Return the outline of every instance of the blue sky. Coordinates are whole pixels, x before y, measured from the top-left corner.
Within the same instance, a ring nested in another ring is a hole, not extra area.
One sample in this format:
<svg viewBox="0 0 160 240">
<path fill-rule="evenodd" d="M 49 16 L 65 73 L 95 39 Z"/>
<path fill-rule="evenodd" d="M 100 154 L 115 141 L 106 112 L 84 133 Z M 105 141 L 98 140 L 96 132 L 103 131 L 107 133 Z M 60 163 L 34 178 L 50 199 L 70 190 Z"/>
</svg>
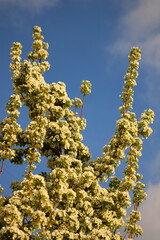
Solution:
<svg viewBox="0 0 160 240">
<path fill-rule="evenodd" d="M 87 127 L 84 133 L 84 142 L 88 146 L 94 158 L 101 155 L 103 146 L 108 143 L 114 132 L 115 127 L 115 123 L 119 116 L 118 108 L 121 104 L 120 96 L 123 84 L 123 78 L 128 66 L 128 59 L 127 57 L 132 46 L 138 46 L 142 51 L 142 58 L 139 71 L 138 86 L 134 88 L 135 94 L 134 109 L 138 118 L 145 109 L 152 108 L 156 113 L 154 124 L 152 125 L 154 132 L 150 138 L 144 141 L 143 154 L 140 160 L 140 171 L 144 176 L 144 181 L 147 186 L 148 198 L 141 208 L 143 220 L 144 234 L 143 239 L 148 240 L 154 237 L 154 240 L 158 240 L 160 233 L 159 225 L 160 219 L 160 120 L 160 30 L 160 0 L 154 0 L 70 0 L 0 0 L 0 70 L 1 74 L 0 103 L 1 110 L 0 121 L 6 116 L 4 107 L 12 91 L 9 69 L 10 57 L 10 48 L 13 42 L 19 41 L 23 46 L 23 57 L 25 58 L 30 49 L 32 42 L 32 30 L 33 26 L 37 25 L 41 26 L 45 37 L 45 41 L 49 43 L 49 60 L 51 64 L 51 70 L 45 74 L 45 80 L 49 83 L 60 81 L 66 82 L 67 90 L 70 97 L 80 96 L 79 91 L 79 87 L 82 80 L 90 80 L 93 85 L 92 95 L 86 98 L 84 116 L 87 120 Z M 9 165 L 11 164 L 5 162 L 5 168 L 0 178 L 0 182 L 2 186 L 6 187 L 5 194 L 9 193 L 9 185 L 14 179 L 18 180 L 21 175 L 22 167 Z M 26 124 L 25 111 L 23 111 L 20 117 L 20 121 Z M 41 163 L 41 169 L 45 170 L 45 164 Z"/>
</svg>

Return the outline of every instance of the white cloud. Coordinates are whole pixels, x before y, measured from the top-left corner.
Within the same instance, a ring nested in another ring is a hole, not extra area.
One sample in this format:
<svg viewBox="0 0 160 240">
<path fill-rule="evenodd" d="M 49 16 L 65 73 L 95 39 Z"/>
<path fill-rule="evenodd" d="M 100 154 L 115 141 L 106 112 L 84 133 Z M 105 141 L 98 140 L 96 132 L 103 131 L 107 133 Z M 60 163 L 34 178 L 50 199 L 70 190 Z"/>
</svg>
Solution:
<svg viewBox="0 0 160 240">
<path fill-rule="evenodd" d="M 40 11 L 44 8 L 47 7 L 53 7 L 57 5 L 62 0 L 0 0 L 0 4 L 6 5 L 7 4 L 12 4 L 21 8 L 27 9 L 27 10 L 39 12 Z"/>
<path fill-rule="evenodd" d="M 160 27 L 160 16 L 159 12 L 160 8 L 160 1 L 158 0 L 139 0 L 136 8 L 132 10 L 124 16 L 122 20 L 122 24 L 129 30 L 132 37 L 138 37 L 138 36 L 143 38 L 145 36 L 143 35 L 149 34 Z"/>
<path fill-rule="evenodd" d="M 157 70 L 160 70 L 160 35 L 159 31 L 160 27 L 160 0 L 139 0 L 135 8 L 129 9 L 125 13 L 121 18 L 119 22 L 119 29 L 121 33 L 118 40 L 113 43 L 112 48 L 113 52 L 125 53 L 125 55 L 132 46 L 138 46 L 142 49 L 143 53 L 143 61 L 153 67 Z"/>
<path fill-rule="evenodd" d="M 151 175 L 154 176 L 154 180 L 156 181 L 160 181 L 160 151 L 158 151 L 157 153 L 156 151 L 156 155 L 155 158 L 153 162 L 149 164 L 149 167 Z"/>
<path fill-rule="evenodd" d="M 155 240 L 159 240 L 160 238 L 160 183 L 156 184 L 158 185 L 150 185 L 148 186 L 147 195 L 148 195 L 147 198 L 142 205 L 139 210 L 141 211 L 142 219 L 140 223 L 140 224 L 143 228 L 143 233 L 142 237 L 137 238 L 140 240 L 144 239 L 147 240 L 153 239 Z"/>
</svg>

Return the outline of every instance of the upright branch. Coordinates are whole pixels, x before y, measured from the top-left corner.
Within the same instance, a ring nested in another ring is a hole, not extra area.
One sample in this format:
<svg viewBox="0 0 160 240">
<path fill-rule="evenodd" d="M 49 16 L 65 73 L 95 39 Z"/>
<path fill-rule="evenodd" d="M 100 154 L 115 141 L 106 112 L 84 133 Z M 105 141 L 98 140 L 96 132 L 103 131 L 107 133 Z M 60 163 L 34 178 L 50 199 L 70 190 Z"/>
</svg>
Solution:
<svg viewBox="0 0 160 240">
<path fill-rule="evenodd" d="M 121 97 L 123 104 L 119 109 L 121 113 L 121 118 L 117 121 L 115 133 L 108 145 L 107 144 L 104 148 L 103 156 L 98 158 L 90 164 L 94 167 L 98 179 L 103 182 L 108 180 L 109 187 L 108 189 L 111 194 L 115 193 L 116 196 L 112 197 L 115 203 L 114 210 L 119 217 L 124 219 L 121 226 L 125 226 L 126 233 L 124 239 L 128 234 L 128 237 L 132 238 L 142 233 L 142 229 L 135 223 L 140 220 L 140 217 L 134 217 L 141 214 L 136 210 L 140 204 L 145 199 L 146 195 L 144 192 L 144 185 L 139 180 L 143 178 L 143 176 L 137 173 L 138 167 L 139 169 L 138 162 L 139 158 L 141 155 L 142 144 L 143 144 L 142 138 L 148 138 L 149 135 L 152 134 L 152 130 L 148 125 L 153 122 L 154 114 L 152 110 L 146 110 L 141 116 L 140 121 L 137 121 L 135 113 L 131 111 L 133 108 L 133 96 L 134 92 L 132 88 L 137 85 L 136 80 L 138 76 L 139 61 L 141 57 L 141 51 L 137 48 L 133 47 L 131 51 L 129 57 L 130 65 L 124 78 L 125 79 L 124 84 L 123 91 Z M 124 171 L 124 177 L 121 179 L 115 176 L 114 176 L 116 168 L 120 165 L 122 161 L 125 161 L 126 167 Z M 130 214 L 130 218 L 127 219 L 127 223 L 125 223 L 126 209 L 129 208 L 133 204 L 134 210 Z M 117 230 L 115 227 L 114 235 Z M 130 195 L 134 195 L 131 199 Z M 135 219 L 133 225 L 133 218 Z"/>
<path fill-rule="evenodd" d="M 82 118 L 84 109 L 84 100 L 85 96 L 90 95 L 91 91 L 92 83 L 91 85 L 90 81 L 86 80 L 83 80 L 81 85 L 80 88 L 80 92 L 83 94 L 82 99 L 82 105 L 81 109 L 80 118 Z"/>
<path fill-rule="evenodd" d="M 121 113 L 121 118 L 117 121 L 115 133 L 109 143 L 104 148 L 103 156 L 97 159 L 92 163 L 97 173 L 97 177 L 102 180 L 108 179 L 111 175 L 115 173 L 115 170 L 125 156 L 125 150 L 131 146 L 134 138 L 134 134 L 136 134 L 136 124 L 135 113 L 131 112 L 132 109 L 133 97 L 132 98 L 134 92 L 132 88 L 137 85 L 136 80 L 138 74 L 137 70 L 139 65 L 139 61 L 141 57 L 141 51 L 137 48 L 132 48 L 132 49 L 128 58 L 130 63 L 126 74 L 124 78 L 125 79 L 124 84 L 123 91 L 121 97 L 123 104 L 119 109 Z"/>
</svg>

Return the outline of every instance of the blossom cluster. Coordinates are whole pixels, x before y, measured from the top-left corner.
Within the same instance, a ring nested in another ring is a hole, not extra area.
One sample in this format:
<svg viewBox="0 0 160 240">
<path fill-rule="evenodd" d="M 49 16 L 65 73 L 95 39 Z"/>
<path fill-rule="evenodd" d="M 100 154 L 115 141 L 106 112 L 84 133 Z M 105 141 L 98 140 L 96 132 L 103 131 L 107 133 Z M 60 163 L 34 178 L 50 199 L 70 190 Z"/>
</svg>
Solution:
<svg viewBox="0 0 160 240">
<path fill-rule="evenodd" d="M 146 195 L 144 191 L 145 187 L 140 180 L 144 177 L 138 173 L 137 173 L 139 166 L 138 162 L 140 157 L 143 143 L 143 138 L 148 138 L 152 134 L 152 130 L 149 125 L 149 124 L 153 122 L 154 116 L 154 112 L 150 109 L 145 111 L 141 116 L 139 122 L 136 118 L 135 113 L 131 111 L 133 107 L 132 105 L 133 101 L 133 97 L 134 92 L 132 88 L 137 85 L 136 80 L 138 76 L 137 70 L 139 66 L 139 62 L 138 62 L 141 58 L 141 52 L 138 48 L 134 47 L 131 51 L 129 57 L 130 65 L 124 78 L 125 79 L 124 84 L 123 91 L 121 97 L 123 104 L 119 109 L 121 113 L 121 118 L 117 121 L 115 133 L 109 143 L 104 148 L 103 156 L 96 159 L 96 160 L 90 163 L 94 167 L 97 178 L 102 181 L 109 181 L 109 186 L 108 190 L 111 193 L 115 192 L 114 201 L 116 205 L 115 212 L 119 218 L 124 217 L 128 212 L 123 210 L 128 208 L 133 204 L 135 211 L 138 213 L 137 209 L 138 207 L 146 197 Z M 132 221 L 132 212 L 127 224 L 124 219 L 124 221 L 121 226 L 125 226 L 125 230 L 129 235 L 133 237 L 138 235 L 142 233 L 141 229 L 136 223 L 130 228 Z M 124 161 L 127 164 L 123 172 L 124 176 L 122 179 L 117 178 L 115 175 L 116 168 Z M 130 196 L 133 194 L 132 199 Z"/>
<path fill-rule="evenodd" d="M 88 147 L 83 142 L 82 132 L 86 126 L 86 121 L 82 116 L 84 104 L 84 97 L 91 93 L 91 83 L 87 80 L 83 80 L 79 90 L 83 94 L 82 101 L 80 98 L 70 99 L 67 93 L 65 83 L 59 82 L 50 84 L 45 82 L 43 73 L 51 67 L 47 60 L 48 54 L 48 44 L 44 42 L 40 27 L 34 26 L 32 50 L 28 55 L 28 60 L 21 61 L 22 45 L 14 42 L 11 51 L 12 62 L 10 66 L 12 77 L 14 94 L 10 98 L 6 107 L 8 116 L 0 123 L 0 160 L 5 161 L 9 159 L 14 164 L 27 164 L 23 180 L 11 184 L 13 191 L 10 198 L 0 196 L 0 239 L 27 240 L 33 239 L 74 240 L 113 240 L 132 239 L 143 232 L 137 223 L 140 219 L 138 208 L 146 196 L 144 191 L 145 186 L 141 181 L 143 176 L 137 172 L 139 167 L 138 163 L 143 143 L 142 139 L 148 137 L 153 131 L 148 125 L 153 122 L 154 114 L 152 110 L 147 110 L 143 113 L 138 122 L 132 109 L 133 97 L 133 88 L 136 84 L 137 72 L 142 52 L 137 48 L 132 48 L 129 57 L 130 65 L 125 76 L 123 91 L 121 97 L 123 104 L 120 108 L 121 117 L 116 123 L 115 133 L 108 145 L 104 146 L 103 156 L 92 161 Z M 29 123 L 24 130 L 17 122 L 21 109 L 25 106 L 28 110 Z M 34 173 L 36 165 L 45 158 L 47 162 L 48 172 Z M 114 175 L 116 170 L 123 160 L 125 164 L 125 168 L 121 179 Z M 126 234 L 124 238 L 120 231 L 121 226 L 125 228 Z M 134 206 L 127 219 L 126 218 L 129 206 Z M 108 188 L 101 186 L 104 181 L 108 182 Z M 81 108 L 80 116 L 75 110 Z"/>
</svg>

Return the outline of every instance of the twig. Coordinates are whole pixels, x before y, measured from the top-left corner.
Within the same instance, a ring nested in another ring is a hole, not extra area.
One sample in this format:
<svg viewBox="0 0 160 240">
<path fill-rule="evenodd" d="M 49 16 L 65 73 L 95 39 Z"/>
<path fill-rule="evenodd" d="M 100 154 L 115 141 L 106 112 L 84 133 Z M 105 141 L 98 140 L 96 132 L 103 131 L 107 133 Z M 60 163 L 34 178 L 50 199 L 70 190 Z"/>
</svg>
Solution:
<svg viewBox="0 0 160 240">
<path fill-rule="evenodd" d="M 0 170 L 0 175 L 1 175 L 4 168 L 4 160 L 3 158 Z"/>
</svg>

